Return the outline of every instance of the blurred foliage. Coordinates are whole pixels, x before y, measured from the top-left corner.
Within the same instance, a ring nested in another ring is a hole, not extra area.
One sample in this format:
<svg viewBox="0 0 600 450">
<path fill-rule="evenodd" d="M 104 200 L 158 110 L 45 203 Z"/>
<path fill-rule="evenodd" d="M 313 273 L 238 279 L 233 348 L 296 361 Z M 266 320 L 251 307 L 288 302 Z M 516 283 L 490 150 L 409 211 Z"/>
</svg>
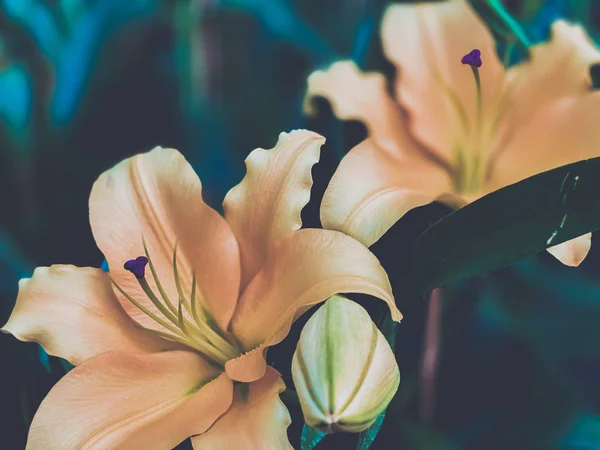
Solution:
<svg viewBox="0 0 600 450">
<path fill-rule="evenodd" d="M 341 156 L 366 135 L 361 124 L 335 121 L 327 102 L 319 102 L 319 116 L 306 120 L 300 110 L 308 73 L 339 58 L 352 58 L 362 67 L 392 76 L 395 70 L 382 56 L 378 28 L 387 0 L 0 0 L 0 321 L 5 322 L 15 301 L 18 280 L 31 274 L 35 266 L 60 263 L 100 267 L 102 256 L 94 244 L 88 224 L 87 199 L 96 176 L 123 158 L 162 145 L 180 149 L 197 170 L 203 182 L 207 201 L 217 209 L 226 191 L 244 175 L 244 157 L 255 147 L 271 148 L 280 132 L 305 126 L 327 136 L 320 163 L 315 167 L 313 198 L 303 212 L 304 226 L 319 226 L 318 209 L 322 193 Z M 600 448 L 600 277 L 600 247 L 593 244 L 591 254 L 578 270 L 566 268 L 544 253 L 483 277 L 454 283 L 444 290 L 441 360 L 438 375 L 435 417 L 428 425 L 419 420 L 419 376 L 427 298 L 403 305 L 404 322 L 385 336 L 394 340 L 402 377 L 400 389 L 391 404 L 371 449 L 576 450 Z M 1 398 L 4 413 L 0 422 L 3 449 L 23 449 L 29 422 L 46 393 L 69 368 L 58 359 L 43 354 L 35 344 L 22 344 L 10 336 L 0 335 Z M 493 27 L 502 52 L 519 28 L 531 43 L 547 39 L 551 21 L 563 17 L 583 23 L 596 39 L 600 32 L 600 2 L 589 0 L 506 0 L 501 4 L 516 20 L 508 29 L 480 0 L 471 1 Z M 373 249 L 388 271 L 398 298 L 405 279 L 395 262 L 420 233 L 449 212 L 439 204 L 409 212 Z M 268 353 L 271 362 L 282 374 L 288 387 L 293 387 L 288 366 L 305 317 L 301 318 L 285 341 Z M 283 396 L 293 418 L 288 434 L 295 447 L 299 449 L 304 421 L 292 389 Z M 326 436 L 315 448 L 357 448 L 363 436 L 340 434 Z M 385 311 L 367 301 L 363 302 L 379 325 L 386 325 Z"/>
</svg>

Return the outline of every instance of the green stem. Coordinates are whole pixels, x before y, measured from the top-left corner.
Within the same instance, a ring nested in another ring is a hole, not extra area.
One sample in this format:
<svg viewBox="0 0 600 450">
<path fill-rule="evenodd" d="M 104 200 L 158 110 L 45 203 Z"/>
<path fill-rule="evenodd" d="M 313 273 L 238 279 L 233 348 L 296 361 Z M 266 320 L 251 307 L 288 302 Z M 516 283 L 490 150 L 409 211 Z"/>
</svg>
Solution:
<svg viewBox="0 0 600 450">
<path fill-rule="evenodd" d="M 440 353 L 440 347 L 442 300 L 442 291 L 439 287 L 431 292 L 425 324 L 425 336 L 423 346 L 423 352 L 421 366 L 419 411 L 421 421 L 425 424 L 431 424 L 434 418 L 435 404 L 435 389 L 438 365 Z"/>
</svg>

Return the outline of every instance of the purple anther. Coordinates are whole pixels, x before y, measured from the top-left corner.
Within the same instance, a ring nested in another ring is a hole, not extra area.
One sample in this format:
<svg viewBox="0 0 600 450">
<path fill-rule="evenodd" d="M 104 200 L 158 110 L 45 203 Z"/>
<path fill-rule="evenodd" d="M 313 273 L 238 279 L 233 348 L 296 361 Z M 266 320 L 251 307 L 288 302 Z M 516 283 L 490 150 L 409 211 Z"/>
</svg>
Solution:
<svg viewBox="0 0 600 450">
<path fill-rule="evenodd" d="M 127 261 L 124 265 L 124 269 L 134 274 L 137 279 L 143 279 L 145 275 L 145 268 L 148 263 L 148 259 L 144 256 L 139 256 L 139 257 Z"/>
<path fill-rule="evenodd" d="M 481 57 L 481 53 L 479 49 L 474 49 L 469 53 L 462 57 L 461 62 L 463 64 L 467 64 L 473 67 L 481 67 L 482 63 Z"/>
</svg>

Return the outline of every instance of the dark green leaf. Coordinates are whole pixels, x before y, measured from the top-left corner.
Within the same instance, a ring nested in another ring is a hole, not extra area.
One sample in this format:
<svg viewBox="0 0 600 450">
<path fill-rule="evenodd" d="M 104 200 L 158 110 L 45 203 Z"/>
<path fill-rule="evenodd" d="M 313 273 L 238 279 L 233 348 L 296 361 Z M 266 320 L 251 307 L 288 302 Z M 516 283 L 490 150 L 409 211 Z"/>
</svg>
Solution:
<svg viewBox="0 0 600 450">
<path fill-rule="evenodd" d="M 403 287 L 409 290 L 402 295 L 419 294 L 450 283 L 490 272 L 535 254 L 545 249 L 586 233 L 600 228 L 600 158 L 593 158 L 557 168 L 537 175 L 494 192 L 450 214 L 421 234 L 411 245 L 400 278 Z"/>
<path fill-rule="evenodd" d="M 301 450 L 312 450 L 323 438 L 327 434 L 318 430 L 307 425 L 304 425 L 302 430 L 301 439 Z"/>
<path fill-rule="evenodd" d="M 379 432 L 383 423 L 385 416 L 385 411 L 378 416 L 373 424 L 366 430 L 360 433 L 357 445 L 357 450 L 367 450 L 370 448 Z"/>
</svg>

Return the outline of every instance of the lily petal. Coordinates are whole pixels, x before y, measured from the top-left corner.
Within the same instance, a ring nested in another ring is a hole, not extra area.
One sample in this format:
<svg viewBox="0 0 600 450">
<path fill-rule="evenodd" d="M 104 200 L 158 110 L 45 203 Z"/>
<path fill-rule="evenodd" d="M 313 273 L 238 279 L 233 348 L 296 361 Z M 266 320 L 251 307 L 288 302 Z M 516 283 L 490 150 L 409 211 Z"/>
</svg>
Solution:
<svg viewBox="0 0 600 450">
<path fill-rule="evenodd" d="M 531 47 L 529 60 L 513 67 L 507 72 L 507 79 L 511 90 L 510 95 L 509 113 L 516 126 L 526 123 L 528 118 L 549 103 L 567 96 L 579 96 L 588 93 L 591 86 L 590 65 L 600 62 L 600 52 L 582 27 L 559 20 L 552 24 L 551 37 L 549 41 Z"/>
<path fill-rule="evenodd" d="M 372 139 L 368 139 L 351 150 L 342 160 L 325 192 L 321 206 L 321 222 L 324 228 L 333 229 L 346 233 L 368 246 L 374 243 L 397 221 L 411 209 L 430 203 L 443 194 L 452 190 L 449 174 L 435 163 L 416 158 L 402 157 L 377 146 Z"/>
<path fill-rule="evenodd" d="M 493 164 L 489 185 L 490 191 L 516 182 L 535 174 L 567 164 L 600 155 L 600 98 L 600 92 L 592 92 L 583 95 L 566 97 L 547 104 L 542 108 L 536 110 L 534 115 L 524 124 L 518 127 Z M 572 179 L 567 181 L 573 186 L 576 174 L 572 174 Z"/>
<path fill-rule="evenodd" d="M 329 101 L 336 116 L 343 120 L 360 120 L 367 126 L 370 136 L 380 146 L 391 152 L 397 152 L 411 154 L 419 151 L 406 130 L 404 118 L 400 107 L 388 92 L 385 78 L 382 74 L 373 72 L 366 73 L 361 71 L 353 61 L 337 61 L 325 70 L 314 71 L 308 78 L 308 87 L 304 102 L 304 109 L 307 114 L 314 113 L 312 103 L 313 97 L 324 97 Z"/>
<path fill-rule="evenodd" d="M 587 255 L 591 247 L 591 242 L 592 234 L 588 233 L 583 235 L 549 248 L 546 250 L 561 262 L 567 266 L 576 267 L 580 265 Z"/>
<path fill-rule="evenodd" d="M 246 386 L 249 391 L 245 394 L 241 392 L 242 386 L 238 385 L 231 408 L 205 433 L 191 438 L 194 449 L 229 450 L 265 450 L 269 449 L 278 450 L 293 449 L 288 440 L 286 431 L 291 421 L 289 413 L 278 395 L 285 390 L 285 386 L 278 372 L 270 366 L 263 378 Z"/>
<path fill-rule="evenodd" d="M 266 363 L 265 363 L 268 347 L 263 344 L 258 347 L 245 353 L 237 358 L 228 360 L 225 364 L 225 371 L 232 380 L 243 382 L 253 382 L 263 377 L 267 369 Z"/>
<path fill-rule="evenodd" d="M 252 277 L 258 272 L 268 253 L 271 245 L 276 239 L 292 231 L 300 229 L 302 224 L 300 215 L 302 208 L 309 202 L 312 183 L 311 167 L 319 161 L 321 144 L 326 140 L 321 136 L 308 130 L 296 130 L 289 133 L 281 133 L 275 148 L 267 150 L 261 148 L 253 150 L 246 159 L 247 173 L 242 182 L 230 190 L 223 203 L 226 218 L 234 232 L 240 244 L 242 271 L 242 288 L 246 286 Z"/>
<path fill-rule="evenodd" d="M 589 72 L 590 65 L 600 61 L 600 53 L 581 27 L 558 21 L 553 24 L 551 41 L 532 47 L 530 60 L 509 70 L 510 101 L 507 112 L 512 121 L 513 131 L 499 152 L 493 165 L 490 183 L 493 188 L 499 188 L 540 172 L 573 162 L 599 155 L 600 135 L 597 124 L 600 119 L 600 92 L 590 90 L 591 83 Z"/>
<path fill-rule="evenodd" d="M 411 129 L 413 136 L 447 161 L 452 163 L 458 130 L 464 127 L 457 105 L 461 104 L 467 122 L 474 124 L 477 114 L 476 86 L 470 66 L 461 64 L 462 57 L 474 49 L 480 49 L 483 65 L 479 69 L 483 94 L 483 112 L 486 116 L 495 106 L 501 91 L 502 67 L 496 53 L 494 40 L 487 28 L 466 0 L 450 0 L 436 3 L 401 4 L 388 7 L 383 18 L 381 31 L 383 48 L 386 55 L 397 67 L 399 74 L 396 84 L 396 92 L 398 99 L 411 115 Z"/>
<path fill-rule="evenodd" d="M 61 357 L 76 365 L 94 356 L 107 351 L 116 350 L 131 352 L 158 352 L 172 348 L 177 344 L 140 330 L 124 311 L 113 293 L 110 281 L 106 273 L 99 269 L 89 268 L 79 268 L 67 265 L 56 265 L 49 267 L 37 267 L 31 279 L 22 279 L 19 283 L 19 292 L 15 307 L 7 323 L 0 331 L 9 333 L 22 341 L 39 343 L 49 354 Z"/>
<path fill-rule="evenodd" d="M 173 275 L 173 257 L 175 246 L 178 242 L 178 268 L 185 294 L 191 292 L 192 270 L 196 273 L 199 290 L 203 299 L 202 306 L 206 307 L 220 327 L 225 330 L 233 313 L 239 291 L 239 250 L 234 234 L 226 221 L 203 201 L 200 180 L 183 156 L 177 150 L 157 148 L 150 152 L 126 159 L 101 175 L 95 183 L 90 196 L 90 221 L 96 243 L 107 259 L 111 276 L 126 292 L 152 311 L 156 310 L 138 284 L 134 276 L 122 267 L 127 260 L 144 254 L 142 239 L 144 237 L 161 282 L 172 301 L 176 303 L 178 298 Z M 128 313 L 142 325 L 157 328 L 156 324 L 117 292 L 117 296 Z M 153 277 L 146 277 L 154 289 Z"/>
<path fill-rule="evenodd" d="M 243 293 L 231 323 L 232 332 L 247 349 L 255 349 L 261 345 L 268 346 L 277 344 L 287 335 L 293 321 L 310 307 L 338 293 L 361 293 L 378 297 L 387 303 L 396 322 L 403 317 L 395 305 L 391 287 L 386 273 L 375 256 L 365 247 L 354 239 L 337 231 L 316 229 L 303 229 L 283 237 L 272 247 L 264 266 Z M 227 367 L 228 375 L 234 379 L 239 378 L 233 367 Z M 238 365 L 243 368 L 242 359 L 249 354 L 239 357 Z"/>
<path fill-rule="evenodd" d="M 233 394 L 233 383 L 194 352 L 176 351 L 157 354 L 136 355 L 117 352 L 107 352 L 90 359 L 71 371 L 57 383 L 42 403 L 33 420 L 28 439 L 27 450 L 56 450 L 82 448 L 98 450 L 111 449 L 151 449 L 162 450 L 173 447 L 191 435 L 205 432 L 231 405 Z"/>
</svg>

